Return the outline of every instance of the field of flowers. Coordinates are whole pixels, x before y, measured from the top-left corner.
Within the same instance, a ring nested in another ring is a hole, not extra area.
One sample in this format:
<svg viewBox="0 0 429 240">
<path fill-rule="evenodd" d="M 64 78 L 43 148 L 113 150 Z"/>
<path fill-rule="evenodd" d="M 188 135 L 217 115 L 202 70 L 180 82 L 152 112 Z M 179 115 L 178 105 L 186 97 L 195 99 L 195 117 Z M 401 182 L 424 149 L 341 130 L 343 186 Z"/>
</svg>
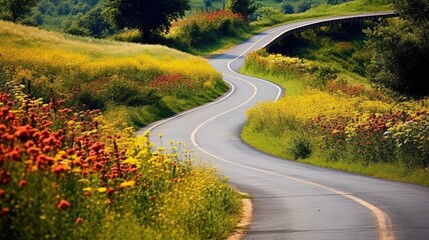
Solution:
<svg viewBox="0 0 429 240">
<path fill-rule="evenodd" d="M 173 114 L 211 100 L 223 93 L 227 88 L 221 77 L 204 59 L 161 46 L 157 46 L 121 43 L 116 42 L 72 37 L 5 22 L 0 22 L 0 40 L 2 44 L 0 48 L 0 84 L 9 81 L 19 81 L 27 87 L 25 91 L 46 100 L 53 98 L 60 99 L 66 99 L 65 106 L 79 106 L 86 105 L 86 109 L 101 109 L 106 112 L 106 116 L 123 116 L 120 122 L 126 121 L 130 125 L 141 127 L 150 122 Z"/>
<path fill-rule="evenodd" d="M 334 164 L 338 161 L 355 164 L 366 167 L 379 167 L 389 165 L 395 166 L 399 170 L 397 174 L 402 176 L 387 176 L 388 178 L 399 179 L 403 176 L 416 174 L 420 177 L 408 181 L 429 185 L 429 99 L 398 101 L 380 92 L 364 85 L 352 85 L 341 79 L 336 79 L 336 74 L 323 68 L 316 68 L 294 58 L 284 57 L 278 54 L 272 55 L 263 52 L 250 54 L 246 60 L 246 67 L 258 72 L 274 75 L 287 74 L 291 71 L 303 75 L 307 85 L 306 89 L 300 94 L 296 96 L 287 95 L 278 101 L 261 103 L 250 109 L 247 113 L 247 122 L 244 132 L 254 133 L 265 138 L 273 139 L 284 148 L 280 154 L 290 159 L 309 159 L 304 161 L 312 163 L 312 159 L 323 159 L 324 165 L 329 166 L 329 162 Z"/>
<path fill-rule="evenodd" d="M 239 204 L 237 195 L 215 169 L 205 166 L 198 166 L 192 163 L 190 154 L 181 143 L 171 142 L 167 145 L 156 147 L 148 140 L 148 133 L 143 136 L 136 137 L 132 128 L 126 128 L 119 132 L 110 122 L 105 120 L 99 110 L 89 110 L 81 111 L 64 106 L 65 101 L 52 99 L 49 103 L 44 103 L 42 99 L 31 98 L 24 92 L 27 86 L 14 82 L 8 82 L 1 88 L 0 95 L 0 239 L 218 239 L 225 238 L 235 225 Z"/>
</svg>

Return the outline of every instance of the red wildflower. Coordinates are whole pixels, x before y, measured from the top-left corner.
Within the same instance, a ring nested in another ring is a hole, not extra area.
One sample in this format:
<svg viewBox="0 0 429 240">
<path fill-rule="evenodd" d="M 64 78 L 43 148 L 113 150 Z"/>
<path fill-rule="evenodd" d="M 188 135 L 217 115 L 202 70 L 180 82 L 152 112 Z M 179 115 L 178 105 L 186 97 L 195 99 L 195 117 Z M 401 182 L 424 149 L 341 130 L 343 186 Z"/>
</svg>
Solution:
<svg viewBox="0 0 429 240">
<path fill-rule="evenodd" d="M 24 140 L 30 137 L 30 133 L 29 131 L 31 127 L 28 125 L 24 126 L 20 126 L 16 128 L 18 129 L 15 131 L 15 136 L 22 140 Z"/>
<path fill-rule="evenodd" d="M 2 133 L 6 132 L 7 129 L 5 125 L 4 124 L 0 124 L 0 133 Z"/>
<path fill-rule="evenodd" d="M 61 200 L 59 204 L 58 203 L 57 208 L 62 210 L 66 210 L 72 205 L 67 201 L 65 200 Z"/>
<path fill-rule="evenodd" d="M 34 142 L 32 141 L 28 141 L 24 144 L 25 148 L 30 148 L 34 146 Z"/>
<path fill-rule="evenodd" d="M 2 216 L 7 215 L 10 211 L 11 210 L 7 207 L 3 207 L 1 211 L 0 212 L 0 216 Z"/>
<path fill-rule="evenodd" d="M 21 189 L 27 184 L 26 181 L 27 180 L 20 180 L 19 185 L 19 186 Z"/>
<path fill-rule="evenodd" d="M 114 193 L 114 189 L 110 187 L 109 189 L 108 187 L 107 193 L 109 196 L 113 194 Z"/>
<path fill-rule="evenodd" d="M 8 115 L 9 111 L 10 110 L 6 107 L 4 107 L 0 109 L 0 113 L 4 116 Z"/>
<path fill-rule="evenodd" d="M 4 197 L 5 195 L 5 190 L 4 189 L 0 189 L 0 197 Z"/>
<path fill-rule="evenodd" d="M 32 156 L 36 156 L 40 154 L 38 153 L 40 153 L 38 148 L 34 147 L 31 147 L 27 149 L 27 153 Z"/>
<path fill-rule="evenodd" d="M 49 165 L 53 163 L 53 159 L 50 157 L 43 154 L 40 154 L 42 155 L 37 156 L 36 160 L 36 164 L 40 166 L 41 165 L 47 165 L 45 164 Z"/>
<path fill-rule="evenodd" d="M 52 172 L 58 174 L 62 173 L 67 171 L 67 167 L 66 166 L 62 164 L 60 164 L 56 165 L 56 166 L 52 168 Z"/>
<path fill-rule="evenodd" d="M 14 151 L 11 151 L 8 155 L 8 157 L 12 160 L 19 160 L 21 156 L 20 149 L 18 146 L 15 146 L 13 150 Z"/>
<path fill-rule="evenodd" d="M 84 219 L 80 217 L 76 218 L 76 219 L 75 223 L 78 224 L 82 224 L 84 221 Z"/>
</svg>

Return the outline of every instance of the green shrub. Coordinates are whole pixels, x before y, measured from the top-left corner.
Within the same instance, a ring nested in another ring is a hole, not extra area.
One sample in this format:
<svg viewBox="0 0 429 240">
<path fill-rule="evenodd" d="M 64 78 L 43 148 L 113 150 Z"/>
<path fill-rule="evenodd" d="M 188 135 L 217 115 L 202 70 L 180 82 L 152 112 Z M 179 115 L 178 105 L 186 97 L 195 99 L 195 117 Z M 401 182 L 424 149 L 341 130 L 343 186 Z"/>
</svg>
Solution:
<svg viewBox="0 0 429 240">
<path fill-rule="evenodd" d="M 312 151 L 312 146 L 311 142 L 308 137 L 304 134 L 296 134 L 296 135 L 292 137 L 289 143 L 289 147 L 287 148 L 287 152 L 293 155 L 293 156 L 295 160 L 308 158 L 311 155 Z"/>
<path fill-rule="evenodd" d="M 75 99 L 78 101 L 74 104 L 80 106 L 85 106 L 86 108 L 93 109 L 98 109 L 102 110 L 106 107 L 105 104 L 105 99 L 102 97 L 87 90 L 85 90 L 78 94 L 77 98 Z"/>
<path fill-rule="evenodd" d="M 237 35 L 241 31 L 248 29 L 248 24 L 241 15 L 230 12 L 231 11 L 219 10 L 221 11 L 209 12 L 199 12 L 177 23 L 178 28 L 177 40 L 188 47 L 200 47 L 208 43 L 217 42 L 223 37 L 228 37 Z"/>
</svg>

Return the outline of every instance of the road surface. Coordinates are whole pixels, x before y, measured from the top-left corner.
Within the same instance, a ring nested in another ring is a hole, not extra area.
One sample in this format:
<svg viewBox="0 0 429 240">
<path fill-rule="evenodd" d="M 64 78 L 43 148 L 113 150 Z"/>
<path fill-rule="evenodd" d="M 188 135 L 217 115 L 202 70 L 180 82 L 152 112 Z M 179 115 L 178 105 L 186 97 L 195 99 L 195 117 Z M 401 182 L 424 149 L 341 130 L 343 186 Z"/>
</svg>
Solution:
<svg viewBox="0 0 429 240">
<path fill-rule="evenodd" d="M 373 239 L 429 239 L 429 188 L 368 177 L 283 160 L 260 152 L 242 142 L 240 133 L 245 120 L 245 111 L 257 102 L 275 100 L 282 95 L 281 89 L 275 85 L 263 80 L 245 76 L 236 73 L 244 61 L 244 55 L 267 44 L 283 32 L 316 21 L 311 20 L 284 25 L 264 31 L 232 49 L 211 59 L 210 64 L 223 74 L 224 79 L 231 85 L 231 90 L 217 101 L 189 111 L 169 119 L 155 123 L 141 130 L 151 129 L 153 142 L 159 143 L 158 134 L 162 132 L 164 141 L 174 140 L 184 142 L 199 158 L 214 162 L 229 177 L 230 183 L 242 191 L 251 194 L 254 210 L 253 221 L 248 230 L 245 239 L 354 239 L 358 240 Z"/>
</svg>

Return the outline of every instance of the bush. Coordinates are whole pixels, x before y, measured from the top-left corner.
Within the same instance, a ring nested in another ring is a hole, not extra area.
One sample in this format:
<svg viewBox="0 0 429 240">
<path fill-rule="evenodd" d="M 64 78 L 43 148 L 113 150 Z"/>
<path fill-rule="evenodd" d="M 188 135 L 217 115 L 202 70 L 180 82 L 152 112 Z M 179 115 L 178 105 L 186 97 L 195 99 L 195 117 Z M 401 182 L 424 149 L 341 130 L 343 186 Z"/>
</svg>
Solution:
<svg viewBox="0 0 429 240">
<path fill-rule="evenodd" d="M 180 21 L 176 24 L 178 31 L 177 37 L 178 41 L 190 47 L 200 47 L 205 44 L 219 41 L 219 39 L 223 37 L 234 36 L 239 32 L 247 29 L 249 25 L 241 15 L 233 13 L 229 11 L 220 10 L 213 12 L 199 12 L 187 18 Z"/>
<path fill-rule="evenodd" d="M 399 20 L 392 20 L 386 25 L 382 25 L 373 30 L 367 30 L 366 33 L 370 36 L 366 44 L 373 53 L 373 57 L 370 65 L 368 69 L 368 74 L 371 81 L 378 85 L 410 97 L 421 98 L 429 94 L 429 84 L 427 84 L 427 77 L 429 74 L 429 44 L 427 39 L 428 33 L 424 33 L 416 27 L 412 25 L 411 21 Z"/>
<path fill-rule="evenodd" d="M 294 159 L 295 160 L 308 158 L 311 154 L 312 152 L 312 146 L 311 142 L 307 136 L 300 134 L 298 135 L 294 135 L 291 139 L 289 143 L 289 145 L 287 149 L 287 152 L 293 155 Z"/>
<path fill-rule="evenodd" d="M 90 109 L 98 109 L 102 110 L 106 107 L 105 102 L 106 102 L 104 98 L 87 90 L 85 90 L 78 94 L 77 98 L 76 96 L 77 103 L 75 103 L 75 106 L 83 106 Z"/>
</svg>

